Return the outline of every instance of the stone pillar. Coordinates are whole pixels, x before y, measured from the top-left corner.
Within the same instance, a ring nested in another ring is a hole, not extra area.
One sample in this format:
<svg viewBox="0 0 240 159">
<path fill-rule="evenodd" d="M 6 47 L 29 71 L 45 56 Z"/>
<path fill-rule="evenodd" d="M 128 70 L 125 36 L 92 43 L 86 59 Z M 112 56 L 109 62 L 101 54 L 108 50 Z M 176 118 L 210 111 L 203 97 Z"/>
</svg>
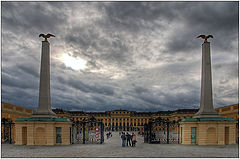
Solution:
<svg viewBox="0 0 240 159">
<path fill-rule="evenodd" d="M 15 129 L 16 129 L 15 134 L 16 134 L 15 137 L 16 135 L 15 145 L 22 145 L 23 144 L 22 141 L 22 126 L 20 124 L 16 124 Z"/>
<path fill-rule="evenodd" d="M 210 43 L 208 42 L 204 42 L 202 45 L 202 67 L 201 86 L 201 92 L 200 107 L 199 111 L 195 114 L 194 118 L 202 118 L 215 117 L 219 117 L 218 113 L 214 110 L 213 106 L 212 91 L 212 85 L 211 66 L 211 62 L 210 47 Z"/>
<path fill-rule="evenodd" d="M 28 146 L 36 144 L 33 142 L 35 142 L 34 139 L 34 124 L 33 123 L 29 123 L 28 125 L 27 123 L 27 144 Z"/>
<path fill-rule="evenodd" d="M 56 114 L 52 111 L 51 107 L 50 90 L 50 43 L 47 41 L 42 41 L 42 46 L 41 65 L 40 78 L 39 97 L 39 102 L 37 111 L 34 113 L 33 113 L 32 117 L 45 117 L 56 118 Z"/>
</svg>

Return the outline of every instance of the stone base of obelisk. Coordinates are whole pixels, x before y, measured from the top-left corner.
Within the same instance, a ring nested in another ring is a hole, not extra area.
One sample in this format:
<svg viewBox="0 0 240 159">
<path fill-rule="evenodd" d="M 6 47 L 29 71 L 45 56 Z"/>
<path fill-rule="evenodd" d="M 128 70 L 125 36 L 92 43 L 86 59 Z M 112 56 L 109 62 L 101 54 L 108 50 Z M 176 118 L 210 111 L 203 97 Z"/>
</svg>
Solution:
<svg viewBox="0 0 240 159">
<path fill-rule="evenodd" d="M 56 118 L 57 116 L 54 112 L 50 111 L 46 112 L 41 112 L 37 111 L 33 113 L 32 116 L 34 118 Z"/>
<path fill-rule="evenodd" d="M 27 146 L 34 145 L 70 145 L 71 143 L 71 136 L 70 132 L 71 132 L 72 123 L 69 119 L 65 118 L 18 118 L 16 122 L 15 123 L 16 135 L 15 145 L 29 145 Z"/>
<path fill-rule="evenodd" d="M 194 118 L 216 118 L 220 117 L 218 113 L 214 110 L 214 112 L 197 112 L 194 116 Z"/>
<path fill-rule="evenodd" d="M 235 135 L 236 123 L 238 123 L 231 118 L 222 118 L 218 117 L 220 118 L 191 118 L 183 119 L 180 123 L 180 127 L 179 142 L 180 144 L 189 145 L 221 145 L 236 144 L 236 137 Z"/>
</svg>

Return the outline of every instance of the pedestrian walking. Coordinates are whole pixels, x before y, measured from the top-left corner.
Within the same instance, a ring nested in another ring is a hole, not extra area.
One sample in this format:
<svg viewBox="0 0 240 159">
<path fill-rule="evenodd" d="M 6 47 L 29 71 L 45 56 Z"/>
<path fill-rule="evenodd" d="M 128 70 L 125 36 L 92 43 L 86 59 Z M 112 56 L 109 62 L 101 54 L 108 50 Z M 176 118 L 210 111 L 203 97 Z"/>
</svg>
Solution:
<svg viewBox="0 0 240 159">
<path fill-rule="evenodd" d="M 126 136 L 124 132 L 123 132 L 121 136 L 122 142 L 122 147 L 125 147 Z"/>
<path fill-rule="evenodd" d="M 133 132 L 132 135 L 133 136 L 132 139 L 132 144 L 134 148 L 136 145 L 137 139 L 136 141 L 136 136 Z"/>
</svg>

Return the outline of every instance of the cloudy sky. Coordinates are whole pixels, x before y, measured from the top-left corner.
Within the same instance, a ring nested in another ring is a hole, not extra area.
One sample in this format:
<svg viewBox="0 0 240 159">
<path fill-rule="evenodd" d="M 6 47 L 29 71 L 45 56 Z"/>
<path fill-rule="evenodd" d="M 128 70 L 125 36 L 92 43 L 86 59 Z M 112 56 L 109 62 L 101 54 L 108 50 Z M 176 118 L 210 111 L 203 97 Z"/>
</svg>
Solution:
<svg viewBox="0 0 240 159">
<path fill-rule="evenodd" d="M 13 104 L 37 110 L 40 69 L 41 45 L 42 38 L 37 37 L 41 33 L 52 33 L 57 37 L 49 39 L 51 46 L 51 98 L 52 108 L 61 108 L 67 110 L 100 111 L 119 109 L 125 109 L 139 111 L 149 111 L 172 110 L 184 108 L 199 108 L 200 102 L 201 51 L 203 40 L 195 38 L 201 34 L 211 34 L 215 37 L 209 40 L 211 44 L 213 91 L 214 108 L 238 103 L 238 39 L 239 33 L 238 10 L 238 2 L 2 2 L 2 27 L 1 31 L 2 37 L 2 70 L 1 74 L 2 80 L 2 101 Z"/>
</svg>

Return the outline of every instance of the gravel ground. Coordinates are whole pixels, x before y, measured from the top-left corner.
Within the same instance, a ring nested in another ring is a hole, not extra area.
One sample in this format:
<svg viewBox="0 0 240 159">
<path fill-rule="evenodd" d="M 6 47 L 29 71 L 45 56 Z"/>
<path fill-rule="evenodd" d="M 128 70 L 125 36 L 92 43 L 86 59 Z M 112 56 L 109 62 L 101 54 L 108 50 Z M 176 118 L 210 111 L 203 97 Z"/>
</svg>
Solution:
<svg viewBox="0 0 240 159">
<path fill-rule="evenodd" d="M 137 135 L 137 143 L 136 147 L 121 147 L 121 141 L 120 137 L 117 133 L 113 133 L 113 137 L 109 139 L 105 139 L 104 144 L 75 144 L 67 146 L 18 146 L 11 144 L 2 144 L 1 151 L 2 157 L 32 157 L 54 157 L 58 158 L 63 157 L 76 157 L 74 158 L 83 157 L 122 157 L 120 158 L 129 157 L 139 157 L 137 158 L 146 157 L 165 157 L 163 158 L 172 157 L 225 157 L 239 157 L 239 151 L 238 144 L 233 145 L 221 146 L 199 146 L 195 145 L 193 146 L 189 146 L 177 144 L 151 144 L 143 143 L 143 137 Z"/>
</svg>

